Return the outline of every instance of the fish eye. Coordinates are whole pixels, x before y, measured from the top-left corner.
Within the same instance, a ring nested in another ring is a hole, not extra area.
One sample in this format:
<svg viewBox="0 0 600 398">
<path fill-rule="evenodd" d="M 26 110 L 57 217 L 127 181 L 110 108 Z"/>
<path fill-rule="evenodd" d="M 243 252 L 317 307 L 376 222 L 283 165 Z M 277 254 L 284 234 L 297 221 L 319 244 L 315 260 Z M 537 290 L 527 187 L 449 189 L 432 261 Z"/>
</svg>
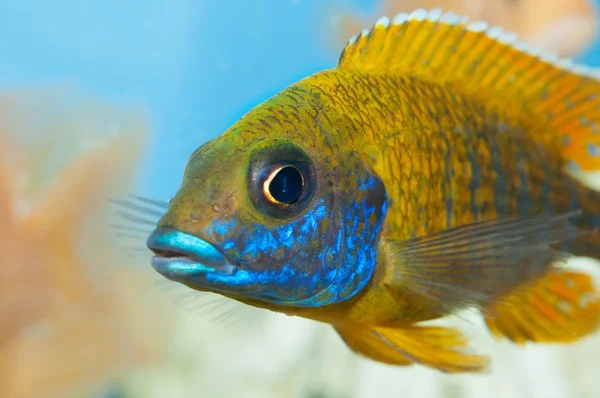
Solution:
<svg viewBox="0 0 600 398">
<path fill-rule="evenodd" d="M 265 195 L 266 199 L 275 204 L 290 204 L 296 202 L 300 197 L 304 188 L 304 177 L 301 171 L 291 165 L 285 165 L 287 166 L 278 167 L 272 171 L 263 184 L 263 194 Z"/>
<path fill-rule="evenodd" d="M 256 208 L 261 212 L 280 219 L 294 216 L 306 208 L 311 199 L 316 188 L 316 174 L 314 166 L 309 157 L 302 150 L 290 145 L 263 148 L 254 155 L 250 165 L 249 176 L 249 191 L 251 199 Z"/>
</svg>

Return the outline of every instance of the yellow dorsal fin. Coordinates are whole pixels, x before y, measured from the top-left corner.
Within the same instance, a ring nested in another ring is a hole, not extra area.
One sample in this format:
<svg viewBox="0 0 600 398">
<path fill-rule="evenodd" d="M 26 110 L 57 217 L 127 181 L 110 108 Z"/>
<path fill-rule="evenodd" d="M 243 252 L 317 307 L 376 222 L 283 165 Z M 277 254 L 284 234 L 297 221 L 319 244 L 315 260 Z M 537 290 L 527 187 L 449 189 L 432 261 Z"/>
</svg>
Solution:
<svg viewBox="0 0 600 398">
<path fill-rule="evenodd" d="M 504 32 L 499 27 L 489 27 L 485 22 L 479 21 L 468 23 L 467 19 L 448 12 L 418 10 L 410 14 L 399 14 L 391 21 L 387 18 L 381 18 L 370 31 L 365 29 L 361 34 L 350 39 L 340 58 L 338 69 L 371 74 L 386 74 L 418 78 L 429 82 L 457 87 L 464 93 L 472 93 L 479 98 L 490 98 L 509 107 L 518 109 L 533 120 L 547 126 L 552 137 L 541 141 L 560 143 L 560 156 L 573 167 L 585 171 L 600 170 L 600 73 L 592 68 L 574 64 L 569 60 L 562 60 L 517 41 L 517 35 Z"/>
</svg>

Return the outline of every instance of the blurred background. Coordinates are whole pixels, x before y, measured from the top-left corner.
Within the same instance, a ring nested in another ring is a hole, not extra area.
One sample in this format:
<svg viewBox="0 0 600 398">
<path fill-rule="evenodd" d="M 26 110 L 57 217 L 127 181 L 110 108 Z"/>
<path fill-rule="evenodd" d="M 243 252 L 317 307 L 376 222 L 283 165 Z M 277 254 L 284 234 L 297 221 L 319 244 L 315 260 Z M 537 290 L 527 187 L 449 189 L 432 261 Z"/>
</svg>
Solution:
<svg viewBox="0 0 600 398">
<path fill-rule="evenodd" d="M 519 346 L 493 341 L 478 319 L 451 319 L 472 337 L 476 350 L 490 354 L 494 365 L 490 374 L 449 376 L 418 366 L 397 369 L 359 358 L 350 352 L 328 326 L 262 311 L 191 291 L 163 280 L 151 269 L 142 231 L 122 225 L 115 230 L 115 209 L 107 199 L 134 193 L 165 202 L 176 192 L 187 158 L 197 146 L 216 136 L 256 104 L 310 73 L 334 66 L 347 38 L 379 18 L 419 8 L 440 7 L 502 26 L 538 46 L 592 66 L 600 66 L 597 1 L 577 0 L 414 0 L 227 0 L 130 0 L 94 2 L 70 0 L 2 0 L 0 10 L 0 397 L 148 398 L 187 397 L 333 398 L 442 397 L 599 397 L 600 387 L 597 372 L 600 355 L 600 334 L 569 346 Z M 600 278 L 598 265 L 578 259 L 572 266 L 581 267 Z"/>
</svg>

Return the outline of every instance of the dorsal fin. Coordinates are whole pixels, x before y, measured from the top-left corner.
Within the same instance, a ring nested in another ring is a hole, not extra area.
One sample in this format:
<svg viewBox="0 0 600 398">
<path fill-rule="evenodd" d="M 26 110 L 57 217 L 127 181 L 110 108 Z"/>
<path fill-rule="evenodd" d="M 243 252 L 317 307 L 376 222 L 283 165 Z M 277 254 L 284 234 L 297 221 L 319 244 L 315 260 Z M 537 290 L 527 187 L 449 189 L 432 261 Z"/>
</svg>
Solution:
<svg viewBox="0 0 600 398">
<path fill-rule="evenodd" d="M 592 68 L 573 64 L 572 60 L 560 60 L 556 57 L 517 41 L 517 35 L 503 32 L 501 28 L 488 26 L 485 22 L 479 21 L 468 23 L 467 19 L 449 12 L 417 10 L 410 14 L 399 14 L 391 21 L 387 18 L 381 18 L 370 31 L 365 29 L 361 34 L 350 39 L 339 60 L 338 69 L 371 74 L 387 74 L 417 78 L 439 84 L 459 85 L 462 91 L 493 99 L 497 103 L 505 103 L 512 108 L 518 107 L 522 111 L 541 121 L 551 129 L 544 134 L 552 134 L 561 145 L 560 154 L 568 164 L 584 171 L 600 170 L 600 73 Z"/>
</svg>

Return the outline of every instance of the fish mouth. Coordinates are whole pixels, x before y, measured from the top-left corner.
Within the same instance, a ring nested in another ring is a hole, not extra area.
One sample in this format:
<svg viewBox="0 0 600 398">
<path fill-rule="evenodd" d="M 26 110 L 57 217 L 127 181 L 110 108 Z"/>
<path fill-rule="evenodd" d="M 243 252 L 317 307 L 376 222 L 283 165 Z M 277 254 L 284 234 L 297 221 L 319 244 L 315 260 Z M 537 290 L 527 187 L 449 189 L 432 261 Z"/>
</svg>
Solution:
<svg viewBox="0 0 600 398">
<path fill-rule="evenodd" d="M 178 281 L 210 273 L 217 273 L 223 275 L 231 275 L 237 270 L 236 266 L 230 263 L 224 255 L 210 243 L 193 235 L 180 231 L 174 228 L 158 227 L 149 236 L 146 243 L 148 248 L 155 253 L 151 261 L 153 268 L 165 277 Z"/>
</svg>

